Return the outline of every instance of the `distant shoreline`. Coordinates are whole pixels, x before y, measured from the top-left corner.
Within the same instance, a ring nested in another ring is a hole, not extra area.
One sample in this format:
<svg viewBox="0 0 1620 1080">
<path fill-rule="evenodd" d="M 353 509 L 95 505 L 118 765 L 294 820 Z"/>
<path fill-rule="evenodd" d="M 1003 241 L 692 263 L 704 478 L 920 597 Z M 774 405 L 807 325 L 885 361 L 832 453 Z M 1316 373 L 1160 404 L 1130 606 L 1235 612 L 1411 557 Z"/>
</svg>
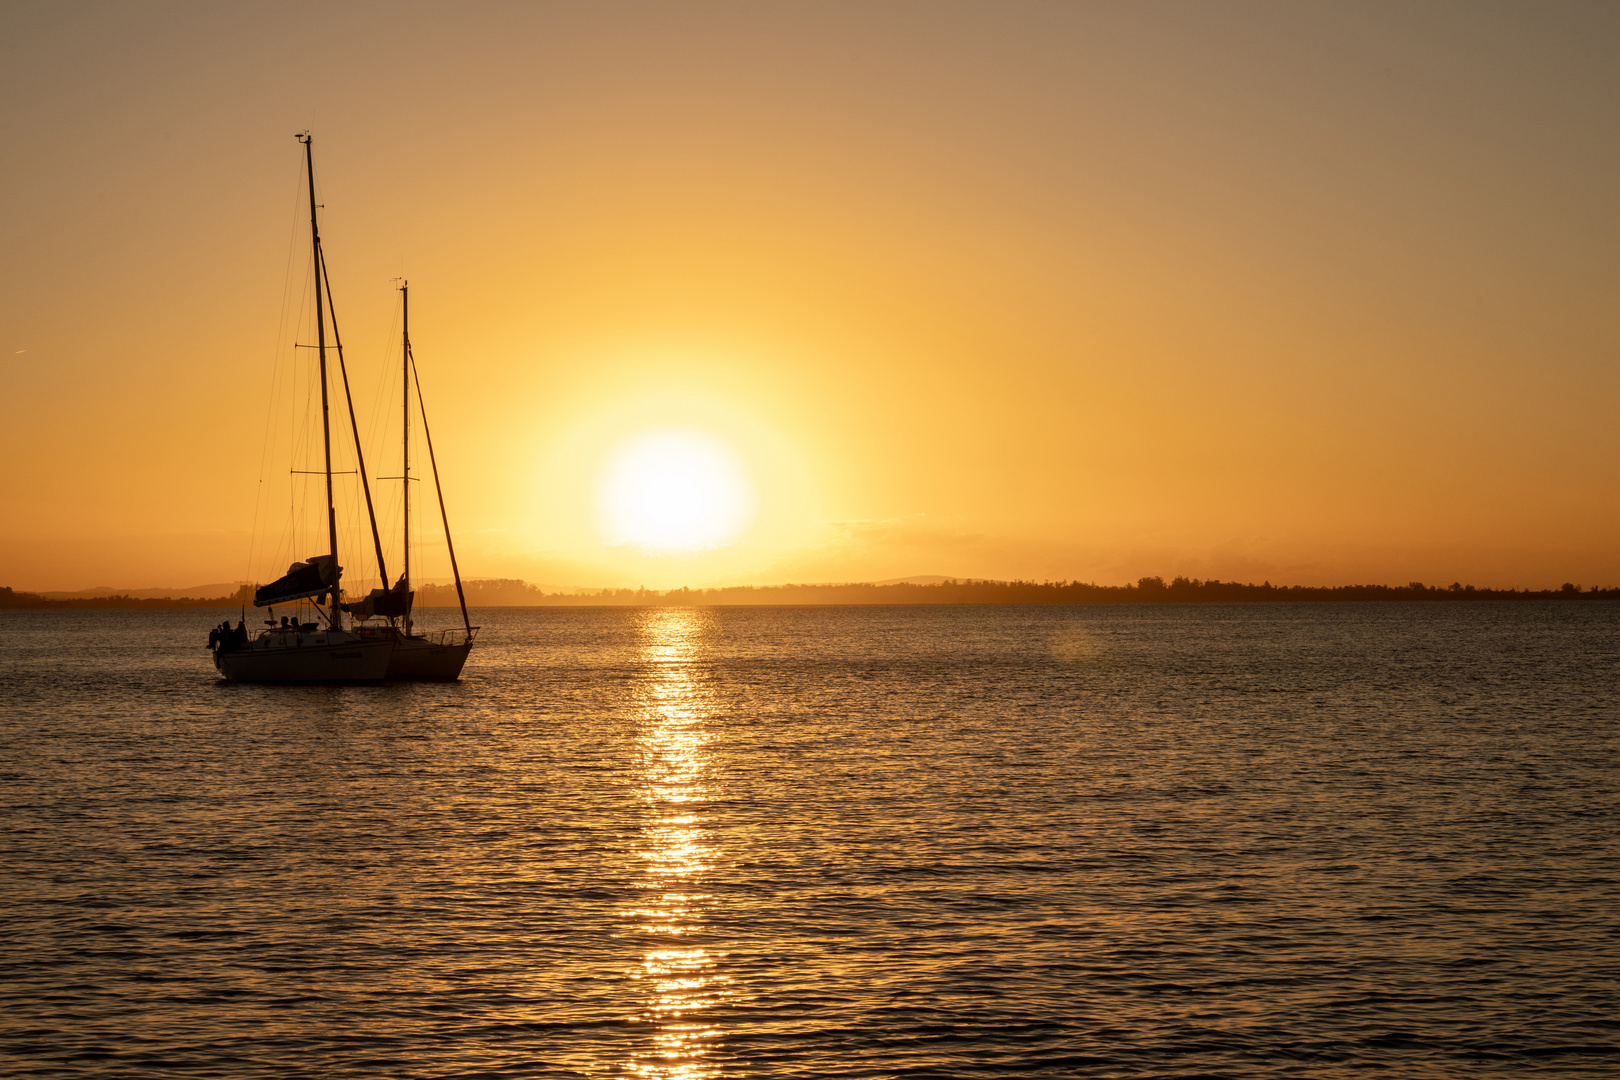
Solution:
<svg viewBox="0 0 1620 1080">
<path fill-rule="evenodd" d="M 1483 589 L 1457 583 L 1443 588 L 1414 582 L 1407 585 L 1279 586 L 1177 577 L 1168 582 L 1154 576 L 1129 585 L 1107 586 L 1077 582 L 1043 582 L 949 579 L 936 583 L 782 585 L 670 590 L 621 589 L 548 593 L 523 581 L 507 579 L 476 580 L 464 583 L 469 607 L 604 606 L 788 606 L 1320 602 L 1505 602 L 1529 600 L 1587 601 L 1620 600 L 1620 587 L 1583 589 L 1573 584 L 1547 590 Z M 0 609 L 133 609 L 236 608 L 252 605 L 253 586 L 246 586 L 229 596 L 206 598 L 140 598 L 123 594 L 86 598 L 53 598 L 0 586 Z M 456 607 L 458 602 L 453 586 L 426 585 L 417 589 L 417 608 Z"/>
<path fill-rule="evenodd" d="M 78 598 L 53 598 L 0 585 L 0 609 L 58 609 L 217 608 L 240 607 L 243 603 L 252 604 L 252 587 L 248 586 L 234 595 L 208 598 L 179 597 L 140 598 L 124 594 Z"/>
</svg>

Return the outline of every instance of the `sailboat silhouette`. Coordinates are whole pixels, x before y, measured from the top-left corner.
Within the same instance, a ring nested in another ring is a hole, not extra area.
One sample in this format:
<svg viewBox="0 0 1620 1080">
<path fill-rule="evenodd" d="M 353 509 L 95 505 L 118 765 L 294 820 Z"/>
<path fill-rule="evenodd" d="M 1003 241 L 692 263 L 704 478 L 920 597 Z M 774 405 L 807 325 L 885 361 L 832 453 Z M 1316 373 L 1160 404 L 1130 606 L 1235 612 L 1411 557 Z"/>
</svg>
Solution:
<svg viewBox="0 0 1620 1080">
<path fill-rule="evenodd" d="M 385 677 L 395 646 L 389 639 L 364 636 L 343 628 L 337 518 L 334 501 L 326 323 L 331 297 L 320 238 L 313 172 L 312 139 L 306 132 L 298 137 L 305 149 L 310 214 L 322 430 L 329 551 L 292 564 L 285 576 L 255 590 L 254 607 L 327 597 L 327 606 L 314 605 L 324 622 L 273 625 L 251 641 L 242 625 L 233 633 L 216 633 L 209 638 L 216 668 L 227 680 L 259 682 L 340 682 L 380 680 Z M 343 381 L 363 481 L 366 477 L 335 317 L 332 311 L 333 341 Z M 371 512 L 369 484 L 365 485 L 366 503 Z M 375 539 L 375 515 L 371 514 Z"/>
</svg>

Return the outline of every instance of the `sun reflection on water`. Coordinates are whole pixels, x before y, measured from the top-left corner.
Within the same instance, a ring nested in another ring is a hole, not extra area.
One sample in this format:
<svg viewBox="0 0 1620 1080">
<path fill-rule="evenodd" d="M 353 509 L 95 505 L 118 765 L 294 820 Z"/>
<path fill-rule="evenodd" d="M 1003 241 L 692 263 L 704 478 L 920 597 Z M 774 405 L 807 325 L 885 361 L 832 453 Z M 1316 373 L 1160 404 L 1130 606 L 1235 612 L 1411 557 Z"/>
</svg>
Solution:
<svg viewBox="0 0 1620 1080">
<path fill-rule="evenodd" d="M 648 942 L 640 965 L 630 976 L 643 984 L 641 1020 L 654 1028 L 652 1050 L 634 1054 L 629 1068 L 638 1076 L 689 1080 L 721 1076 L 720 1066 L 708 1057 L 721 1032 L 710 1011 L 730 996 L 729 981 L 717 968 L 722 955 L 695 943 L 710 895 L 703 891 L 704 877 L 714 868 L 716 854 L 697 809 L 712 797 L 707 781 L 709 733 L 703 691 L 693 672 L 704 615 L 696 611 L 673 609 L 648 612 L 643 630 L 646 640 L 641 659 L 650 669 L 638 736 L 644 821 L 637 850 L 642 869 L 635 886 L 642 893 L 638 904 L 624 913 Z"/>
</svg>

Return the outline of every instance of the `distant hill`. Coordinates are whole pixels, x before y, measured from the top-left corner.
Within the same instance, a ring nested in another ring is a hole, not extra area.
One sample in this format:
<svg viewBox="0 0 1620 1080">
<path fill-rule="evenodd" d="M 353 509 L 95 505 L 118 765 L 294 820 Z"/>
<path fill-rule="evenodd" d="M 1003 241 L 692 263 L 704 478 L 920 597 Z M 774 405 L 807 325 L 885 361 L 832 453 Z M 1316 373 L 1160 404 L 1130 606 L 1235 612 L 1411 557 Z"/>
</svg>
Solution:
<svg viewBox="0 0 1620 1080">
<path fill-rule="evenodd" d="M 161 587 L 142 589 L 122 589 L 105 586 L 99 586 L 74 592 L 46 591 L 36 594 L 49 599 L 92 599 L 116 596 L 125 596 L 137 599 L 153 599 L 179 597 L 225 597 L 234 595 L 241 587 L 252 583 L 244 581 L 208 584 L 182 588 L 170 587 Z"/>
</svg>

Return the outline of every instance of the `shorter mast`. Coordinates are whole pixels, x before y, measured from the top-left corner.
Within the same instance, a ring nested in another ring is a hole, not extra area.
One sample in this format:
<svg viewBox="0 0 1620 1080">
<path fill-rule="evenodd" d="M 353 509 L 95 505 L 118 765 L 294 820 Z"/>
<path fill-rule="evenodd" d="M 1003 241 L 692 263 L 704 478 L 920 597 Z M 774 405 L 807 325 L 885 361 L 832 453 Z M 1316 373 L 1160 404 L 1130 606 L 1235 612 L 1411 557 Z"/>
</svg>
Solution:
<svg viewBox="0 0 1620 1080">
<path fill-rule="evenodd" d="M 402 298 L 402 467 L 404 534 L 403 538 L 404 580 L 407 595 L 410 590 L 410 481 L 409 432 L 410 368 L 411 358 L 408 325 L 408 282 L 402 279 L 400 287 Z M 404 630 L 406 637 L 410 635 L 412 625 L 411 608 L 407 606 L 404 618 Z"/>
<path fill-rule="evenodd" d="M 407 360 L 417 389 L 419 406 L 422 412 L 424 438 L 427 444 L 445 533 L 446 542 L 465 628 L 470 641 L 472 631 L 462 583 L 454 552 L 450 529 L 432 442 L 430 429 L 425 413 L 418 372 L 414 364 L 414 357 L 406 345 Z"/>
</svg>

